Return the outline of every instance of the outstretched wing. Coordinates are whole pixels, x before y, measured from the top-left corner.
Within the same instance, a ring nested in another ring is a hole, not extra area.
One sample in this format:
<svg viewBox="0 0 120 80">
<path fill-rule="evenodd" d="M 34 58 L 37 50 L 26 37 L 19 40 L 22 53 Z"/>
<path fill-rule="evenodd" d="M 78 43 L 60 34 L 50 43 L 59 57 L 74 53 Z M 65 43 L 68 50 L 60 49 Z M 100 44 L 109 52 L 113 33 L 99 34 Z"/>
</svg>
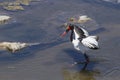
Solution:
<svg viewBox="0 0 120 80">
<path fill-rule="evenodd" d="M 92 38 L 94 38 L 97 42 L 99 40 L 99 36 L 88 36 Z"/>
</svg>

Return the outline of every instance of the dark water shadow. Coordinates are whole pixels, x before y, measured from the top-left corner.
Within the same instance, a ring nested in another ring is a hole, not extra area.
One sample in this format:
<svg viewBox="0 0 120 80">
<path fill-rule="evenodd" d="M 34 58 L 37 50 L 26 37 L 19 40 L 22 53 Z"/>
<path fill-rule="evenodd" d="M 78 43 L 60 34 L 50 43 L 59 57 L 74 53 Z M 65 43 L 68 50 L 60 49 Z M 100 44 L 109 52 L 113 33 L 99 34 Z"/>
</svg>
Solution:
<svg viewBox="0 0 120 80">
<path fill-rule="evenodd" d="M 89 3 L 94 5 L 99 4 L 99 5 L 107 7 L 116 9 L 120 9 L 120 4 L 110 2 L 99 0 L 100 1 L 96 0 L 81 0 L 84 2 Z"/>
<path fill-rule="evenodd" d="M 39 43 L 41 44 L 37 45 L 37 48 L 40 50 L 44 50 L 50 48 L 51 48 L 60 44 L 67 42 L 67 40 L 63 40 L 59 38 L 60 39 L 52 40 L 49 42 Z"/>
<path fill-rule="evenodd" d="M 20 27 L 25 25 L 24 24 L 19 22 L 17 22 L 9 24 L 1 25 L 0 30 L 11 30 L 15 28 L 15 29 L 19 27 L 20 25 Z"/>
<path fill-rule="evenodd" d="M 92 35 L 95 34 L 98 34 L 107 30 L 103 27 L 101 27 L 93 31 L 88 32 Z"/>
<path fill-rule="evenodd" d="M 1 51 L 0 54 L 0 63 L 3 62 L 10 62 L 7 64 L 11 63 L 15 63 L 19 61 L 24 60 L 26 59 L 35 57 L 36 54 L 40 52 L 38 51 L 40 51 L 53 47 L 65 42 L 67 41 L 63 41 L 55 40 L 57 41 L 53 41 L 46 43 L 48 42 L 44 43 L 41 43 L 38 45 L 33 46 L 25 48 L 17 52 L 13 53 L 12 53 L 5 51 Z M 41 55 L 43 54 L 37 54 L 40 55 L 42 57 Z"/>
<path fill-rule="evenodd" d="M 74 62 L 73 63 L 76 62 L 80 62 L 80 61 L 84 62 L 85 60 L 84 56 L 81 52 L 74 50 L 70 49 L 67 49 L 63 51 L 70 56 L 73 60 Z M 86 68 L 86 70 L 92 70 L 94 67 L 96 63 L 97 65 L 97 61 L 90 61 L 90 62 Z M 84 64 L 77 64 L 79 65 L 75 65 L 79 71 L 80 70 L 84 67 Z M 72 64 L 72 63 L 71 63 L 71 64 Z"/>
<path fill-rule="evenodd" d="M 74 72 L 70 70 L 66 69 L 63 69 L 62 72 L 64 79 L 65 80 L 96 80 L 95 76 L 101 75 L 100 74 L 100 73 L 101 72 L 97 71 L 83 70 L 78 71 L 74 71 Z"/>
<path fill-rule="evenodd" d="M 13 53 L 11 53 L 7 51 L 1 51 L 0 54 L 0 63 L 7 64 L 5 63 L 9 64 L 13 63 L 12 64 L 17 62 L 22 61 L 26 59 L 32 58 L 36 55 L 33 53 L 36 53 L 31 50 L 32 48 L 33 47 L 30 48 L 25 48 L 17 52 Z M 34 51 L 35 51 L 35 50 L 34 49 Z"/>
<path fill-rule="evenodd" d="M 97 60 L 96 62 L 92 62 L 92 60 L 88 65 L 86 69 L 85 70 L 81 69 L 84 67 L 84 64 L 76 65 L 72 67 L 63 67 L 62 72 L 62 74 L 64 78 L 64 80 L 96 80 L 95 76 L 100 76 L 101 75 L 100 71 L 96 69 L 96 70 L 93 69 L 96 64 L 98 64 Z M 74 58 L 72 59 L 76 62 L 79 61 L 77 62 L 81 61 L 84 61 L 85 60 L 83 54 L 80 52 L 74 50 L 66 49 L 68 50 L 64 50 L 66 54 L 67 54 L 72 58 Z M 76 67 L 78 68 L 75 68 Z"/>
</svg>

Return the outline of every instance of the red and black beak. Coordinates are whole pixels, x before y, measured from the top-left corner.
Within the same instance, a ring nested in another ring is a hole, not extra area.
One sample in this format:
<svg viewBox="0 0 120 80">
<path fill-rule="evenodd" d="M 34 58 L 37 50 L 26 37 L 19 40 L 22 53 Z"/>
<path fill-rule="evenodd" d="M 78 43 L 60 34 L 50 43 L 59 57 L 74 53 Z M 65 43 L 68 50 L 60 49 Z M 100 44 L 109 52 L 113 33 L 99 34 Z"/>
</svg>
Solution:
<svg viewBox="0 0 120 80">
<path fill-rule="evenodd" d="M 66 30 L 61 34 L 61 37 L 64 37 L 71 29 L 69 25 Z"/>
</svg>

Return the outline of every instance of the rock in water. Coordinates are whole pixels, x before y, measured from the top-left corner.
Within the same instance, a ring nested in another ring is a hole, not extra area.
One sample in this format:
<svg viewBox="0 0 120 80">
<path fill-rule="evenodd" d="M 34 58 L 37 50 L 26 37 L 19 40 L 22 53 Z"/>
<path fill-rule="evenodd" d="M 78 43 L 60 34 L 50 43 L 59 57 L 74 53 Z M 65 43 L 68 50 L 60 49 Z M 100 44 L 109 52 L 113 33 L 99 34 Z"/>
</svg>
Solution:
<svg viewBox="0 0 120 80">
<path fill-rule="evenodd" d="M 6 24 L 4 23 L 8 22 L 8 20 L 12 17 L 4 15 L 0 15 L 0 24 Z"/>
<path fill-rule="evenodd" d="M 78 19 L 77 19 L 73 17 L 69 19 L 71 20 L 68 21 L 76 23 L 81 23 L 79 24 L 84 23 L 92 19 L 86 15 L 82 15 L 81 17 L 80 15 Z"/>
<path fill-rule="evenodd" d="M 32 46 L 35 45 L 39 45 L 39 43 L 28 43 L 14 42 L 0 42 L 0 49 L 3 50 L 7 50 L 13 53 L 22 49 L 26 47 Z"/>
</svg>

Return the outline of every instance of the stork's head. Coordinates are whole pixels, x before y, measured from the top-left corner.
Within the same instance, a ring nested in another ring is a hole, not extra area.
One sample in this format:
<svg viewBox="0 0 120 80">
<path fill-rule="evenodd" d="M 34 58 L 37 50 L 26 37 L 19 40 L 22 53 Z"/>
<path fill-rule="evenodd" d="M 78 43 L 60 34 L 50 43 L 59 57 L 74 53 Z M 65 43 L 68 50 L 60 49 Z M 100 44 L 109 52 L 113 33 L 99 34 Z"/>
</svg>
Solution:
<svg viewBox="0 0 120 80">
<path fill-rule="evenodd" d="M 61 37 L 65 36 L 70 30 L 73 30 L 74 26 L 71 24 L 65 23 L 64 22 L 65 30 L 61 35 Z"/>
</svg>

